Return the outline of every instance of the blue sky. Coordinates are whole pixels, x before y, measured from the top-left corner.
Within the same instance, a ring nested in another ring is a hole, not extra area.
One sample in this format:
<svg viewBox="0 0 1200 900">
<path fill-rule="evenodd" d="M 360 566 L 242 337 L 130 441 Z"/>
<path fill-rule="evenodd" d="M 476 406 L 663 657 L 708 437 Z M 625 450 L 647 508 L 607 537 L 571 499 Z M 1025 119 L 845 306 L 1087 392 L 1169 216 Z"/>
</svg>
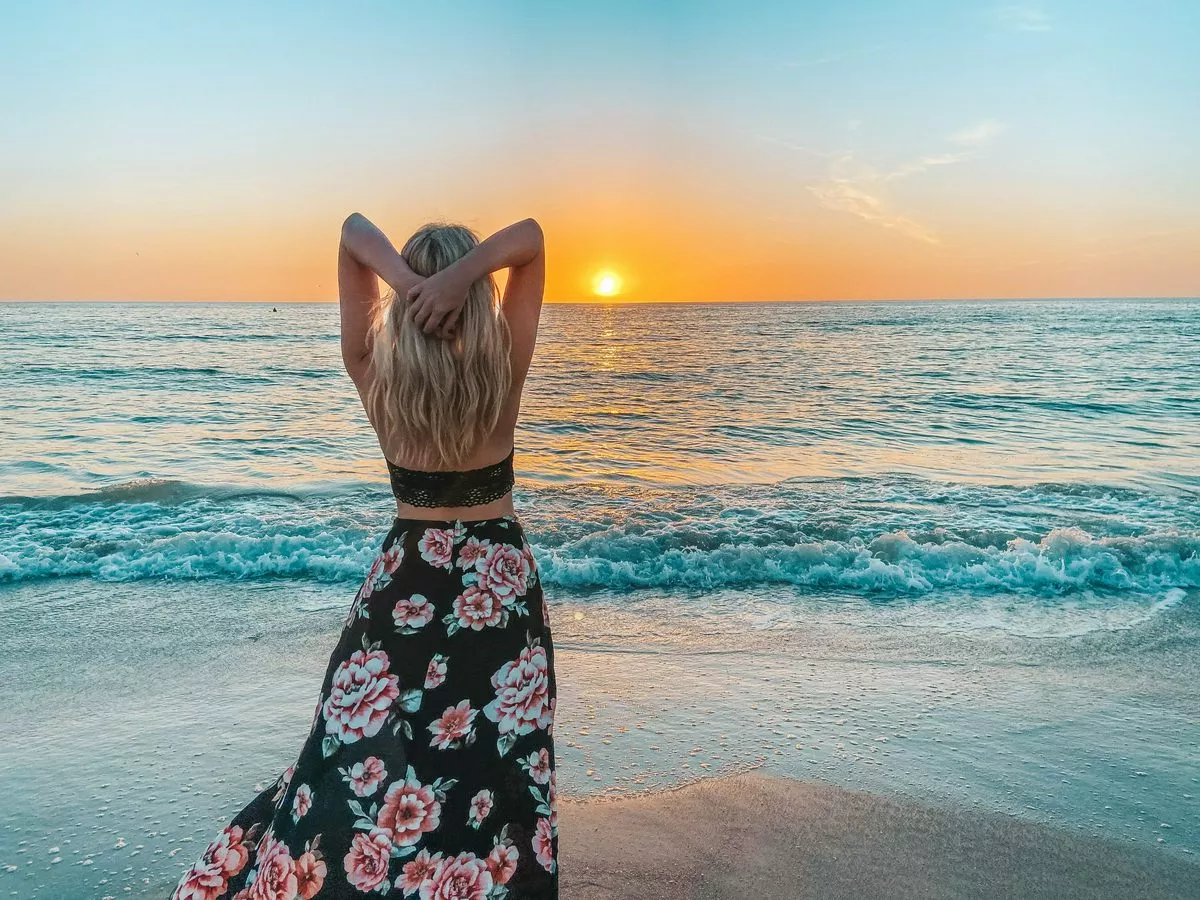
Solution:
<svg viewBox="0 0 1200 900">
<path fill-rule="evenodd" d="M 0 147 L 0 297 L 195 297 L 331 299 L 329 282 L 314 266 L 289 264 L 290 246 L 312 255 L 349 210 L 358 208 L 402 233 L 429 217 L 460 218 L 485 231 L 528 213 L 553 226 L 562 252 L 551 260 L 551 292 L 570 298 L 599 264 L 623 267 L 634 299 L 1163 294 L 1200 293 L 1200 174 L 1199 4 L 1182 2 L 998 4 L 957 2 L 557 4 L 211 3 L 40 3 L 10 7 L 0 39 L 0 109 L 11 135 Z M 61 242 L 78 250 L 63 260 Z"/>
</svg>

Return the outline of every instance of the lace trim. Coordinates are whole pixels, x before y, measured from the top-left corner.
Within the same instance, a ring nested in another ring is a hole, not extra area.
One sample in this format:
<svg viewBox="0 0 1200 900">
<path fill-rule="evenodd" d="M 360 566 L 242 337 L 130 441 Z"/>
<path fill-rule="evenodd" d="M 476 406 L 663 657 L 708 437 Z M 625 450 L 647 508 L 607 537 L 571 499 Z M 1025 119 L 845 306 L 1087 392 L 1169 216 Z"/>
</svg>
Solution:
<svg viewBox="0 0 1200 900">
<path fill-rule="evenodd" d="M 513 459 L 515 447 L 504 460 L 488 466 L 465 471 L 432 471 L 408 469 L 386 460 L 393 493 L 398 501 L 418 507 L 452 507 L 481 505 L 499 499 L 514 487 Z"/>
</svg>

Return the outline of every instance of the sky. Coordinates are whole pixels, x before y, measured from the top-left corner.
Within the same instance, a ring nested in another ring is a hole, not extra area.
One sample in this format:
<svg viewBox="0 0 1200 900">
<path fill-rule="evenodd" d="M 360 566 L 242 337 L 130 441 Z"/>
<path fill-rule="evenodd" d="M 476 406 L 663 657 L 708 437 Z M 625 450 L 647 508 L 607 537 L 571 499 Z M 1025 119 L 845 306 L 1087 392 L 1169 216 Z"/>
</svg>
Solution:
<svg viewBox="0 0 1200 900">
<path fill-rule="evenodd" d="M 593 300 L 597 274 L 617 275 L 620 301 L 674 301 L 1154 296 L 1200 296 L 1200 5 L 1191 0 L 1052 2 L 725 2 L 287 3 L 43 2 L 8 6 L 0 45 L 0 300 L 335 300 L 339 225 L 354 210 L 380 225 L 397 246 L 426 220 L 461 221 L 485 235 L 530 215 L 546 233 L 549 301 Z"/>
</svg>

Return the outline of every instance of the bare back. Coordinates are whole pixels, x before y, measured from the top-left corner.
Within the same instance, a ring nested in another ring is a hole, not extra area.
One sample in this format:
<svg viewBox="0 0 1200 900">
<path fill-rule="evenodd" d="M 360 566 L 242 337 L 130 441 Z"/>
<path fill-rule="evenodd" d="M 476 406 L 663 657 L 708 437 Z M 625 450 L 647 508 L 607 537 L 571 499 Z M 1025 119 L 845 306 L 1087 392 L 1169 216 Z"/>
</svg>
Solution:
<svg viewBox="0 0 1200 900">
<path fill-rule="evenodd" d="M 535 349 L 545 284 L 545 255 L 539 251 L 531 262 L 510 268 L 501 303 L 501 314 L 505 316 L 511 335 L 510 361 L 512 381 L 495 429 L 457 469 L 472 469 L 486 467 L 504 459 L 514 447 L 514 438 L 524 387 Z M 397 516 L 404 518 L 454 520 L 482 519 L 515 514 L 511 493 L 484 505 L 428 508 L 397 502 Z M 379 437 L 379 430 L 371 415 L 366 399 L 371 377 L 369 365 L 351 373 L 368 418 Z M 394 449 L 379 443 L 385 459 L 404 467 L 414 467 L 410 461 L 392 453 Z"/>
</svg>

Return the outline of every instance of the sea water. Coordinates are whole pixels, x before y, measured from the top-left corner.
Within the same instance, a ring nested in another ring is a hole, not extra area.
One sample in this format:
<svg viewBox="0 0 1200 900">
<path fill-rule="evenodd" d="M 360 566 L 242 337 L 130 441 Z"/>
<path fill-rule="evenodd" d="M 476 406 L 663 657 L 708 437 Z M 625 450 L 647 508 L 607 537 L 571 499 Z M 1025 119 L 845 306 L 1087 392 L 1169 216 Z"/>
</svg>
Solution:
<svg viewBox="0 0 1200 900">
<path fill-rule="evenodd" d="M 543 576 L 560 654 L 559 781 L 565 794 L 625 793 L 749 767 L 1020 816 L 1194 858 L 1200 836 L 1200 300 L 778 304 L 545 305 L 516 439 L 517 505 Z M 340 358 L 335 304 L 8 304 L 0 304 L 0 667 L 6 703 L 0 714 L 0 896 L 89 897 L 160 891 L 263 780 L 269 782 L 299 749 L 336 629 L 394 515 L 383 459 Z"/>
</svg>

